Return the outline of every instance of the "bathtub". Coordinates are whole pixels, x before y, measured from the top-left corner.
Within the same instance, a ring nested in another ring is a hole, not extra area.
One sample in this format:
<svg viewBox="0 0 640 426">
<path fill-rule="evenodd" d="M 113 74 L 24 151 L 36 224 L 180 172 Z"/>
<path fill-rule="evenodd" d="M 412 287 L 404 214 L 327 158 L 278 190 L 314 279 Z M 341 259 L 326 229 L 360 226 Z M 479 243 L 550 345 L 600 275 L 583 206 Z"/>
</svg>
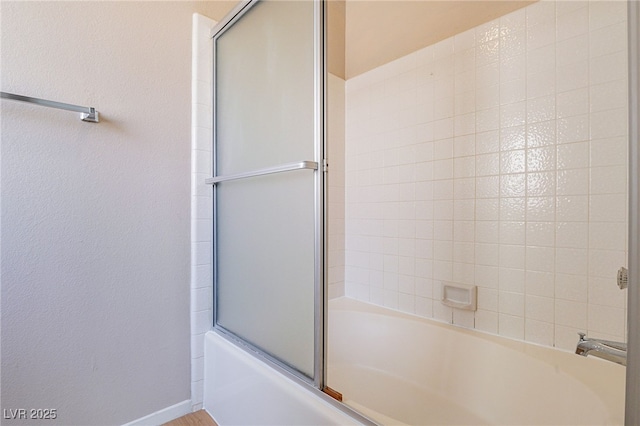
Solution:
<svg viewBox="0 0 640 426">
<path fill-rule="evenodd" d="M 275 426 L 290 425 L 303 426 L 334 425 L 355 426 L 362 423 L 344 412 L 336 401 L 318 391 L 314 391 L 308 386 L 291 379 L 290 375 L 277 371 L 257 357 L 213 331 L 207 331 L 204 338 L 204 378 L 203 407 L 218 425 L 271 425 Z"/>
<path fill-rule="evenodd" d="M 342 393 L 345 403 L 378 423 L 386 425 L 479 425 L 483 424 L 518 425 L 599 425 L 624 424 L 625 368 L 609 362 L 464 329 L 371 305 L 346 298 L 340 298 L 330 301 L 328 325 L 328 361 L 327 384 Z"/>
</svg>

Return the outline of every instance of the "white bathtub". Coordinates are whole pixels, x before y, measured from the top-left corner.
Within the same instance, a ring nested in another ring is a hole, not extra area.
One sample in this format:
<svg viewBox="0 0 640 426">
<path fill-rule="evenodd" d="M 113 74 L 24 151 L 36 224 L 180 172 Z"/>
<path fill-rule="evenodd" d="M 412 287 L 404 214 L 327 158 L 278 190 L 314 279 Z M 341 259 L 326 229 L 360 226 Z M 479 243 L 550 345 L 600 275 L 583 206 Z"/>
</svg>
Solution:
<svg viewBox="0 0 640 426">
<path fill-rule="evenodd" d="M 275 370 L 260 360 L 213 331 L 205 333 L 204 349 L 205 355 L 203 407 L 219 425 L 271 425 L 275 426 L 290 425 L 302 426 L 335 425 L 348 426 L 361 424 L 334 405 L 335 401 L 326 396 L 322 397 L 316 392 L 312 392 L 309 386 L 299 384 L 285 375 Z"/>
<path fill-rule="evenodd" d="M 623 424 L 625 368 L 609 362 L 463 329 L 378 307 L 346 298 L 331 300 L 329 310 L 328 385 L 343 394 L 344 402 L 381 424 L 440 425 L 470 425 L 489 424 L 512 425 L 600 425 Z"/>
</svg>

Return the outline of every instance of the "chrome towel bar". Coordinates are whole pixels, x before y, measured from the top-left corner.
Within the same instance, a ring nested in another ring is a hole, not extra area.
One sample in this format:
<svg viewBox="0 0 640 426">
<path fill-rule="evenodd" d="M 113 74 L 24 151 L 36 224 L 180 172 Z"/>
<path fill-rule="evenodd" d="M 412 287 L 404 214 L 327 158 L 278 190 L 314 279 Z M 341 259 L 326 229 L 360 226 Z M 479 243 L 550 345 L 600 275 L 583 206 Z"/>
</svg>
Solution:
<svg viewBox="0 0 640 426">
<path fill-rule="evenodd" d="M 246 172 L 228 175 L 218 176 L 206 179 L 205 184 L 216 184 L 221 182 L 233 180 L 259 176 L 277 173 L 302 169 L 318 170 L 318 163 L 311 161 L 300 161 L 302 162 L 289 163 L 277 166 Z"/>
<path fill-rule="evenodd" d="M 85 107 L 64 103 L 30 97 L 4 92 L 0 92 L 0 98 L 5 99 L 30 103 L 52 108 L 67 110 L 81 113 L 81 119 L 84 121 L 98 123 L 99 121 L 99 113 L 92 107 Z"/>
</svg>

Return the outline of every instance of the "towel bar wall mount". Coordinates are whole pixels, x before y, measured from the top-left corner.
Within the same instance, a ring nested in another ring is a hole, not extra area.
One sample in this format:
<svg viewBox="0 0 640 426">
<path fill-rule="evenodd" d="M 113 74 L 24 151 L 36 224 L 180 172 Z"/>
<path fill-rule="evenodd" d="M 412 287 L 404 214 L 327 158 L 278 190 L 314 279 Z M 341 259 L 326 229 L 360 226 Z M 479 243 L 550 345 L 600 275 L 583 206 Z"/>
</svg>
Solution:
<svg viewBox="0 0 640 426">
<path fill-rule="evenodd" d="M 81 118 L 83 121 L 97 123 L 99 122 L 99 113 L 92 107 L 86 107 L 70 104 L 58 102 L 42 99 L 25 96 L 4 92 L 0 92 L 0 98 L 5 99 L 30 103 L 52 108 L 67 110 L 81 113 Z"/>
</svg>

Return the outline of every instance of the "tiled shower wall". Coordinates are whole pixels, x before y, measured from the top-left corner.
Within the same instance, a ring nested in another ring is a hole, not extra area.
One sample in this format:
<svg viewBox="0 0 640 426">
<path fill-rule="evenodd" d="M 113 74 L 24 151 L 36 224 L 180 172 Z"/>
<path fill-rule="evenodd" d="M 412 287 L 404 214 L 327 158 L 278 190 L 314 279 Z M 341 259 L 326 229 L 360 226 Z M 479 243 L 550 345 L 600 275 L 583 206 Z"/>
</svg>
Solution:
<svg viewBox="0 0 640 426">
<path fill-rule="evenodd" d="M 575 349 L 578 331 L 622 341 L 626 334 L 626 292 L 616 287 L 616 270 L 626 264 L 627 201 L 627 73 L 626 2 L 542 1 L 421 50 L 347 81 L 346 88 L 346 233 L 345 282 L 347 296 L 410 313 L 513 338 L 566 349 Z M 477 312 L 450 309 L 439 302 L 443 280 L 479 286 Z"/>
<path fill-rule="evenodd" d="M 212 265 L 211 261 L 212 237 L 212 187 L 203 182 L 212 175 L 212 42 L 209 34 L 216 22 L 202 15 L 195 13 L 193 17 L 192 48 L 192 92 L 191 175 L 191 275 L 190 285 L 191 297 L 190 313 L 191 317 L 191 402 L 193 411 L 201 410 L 203 403 L 204 379 L 204 335 L 212 326 Z"/>
</svg>

